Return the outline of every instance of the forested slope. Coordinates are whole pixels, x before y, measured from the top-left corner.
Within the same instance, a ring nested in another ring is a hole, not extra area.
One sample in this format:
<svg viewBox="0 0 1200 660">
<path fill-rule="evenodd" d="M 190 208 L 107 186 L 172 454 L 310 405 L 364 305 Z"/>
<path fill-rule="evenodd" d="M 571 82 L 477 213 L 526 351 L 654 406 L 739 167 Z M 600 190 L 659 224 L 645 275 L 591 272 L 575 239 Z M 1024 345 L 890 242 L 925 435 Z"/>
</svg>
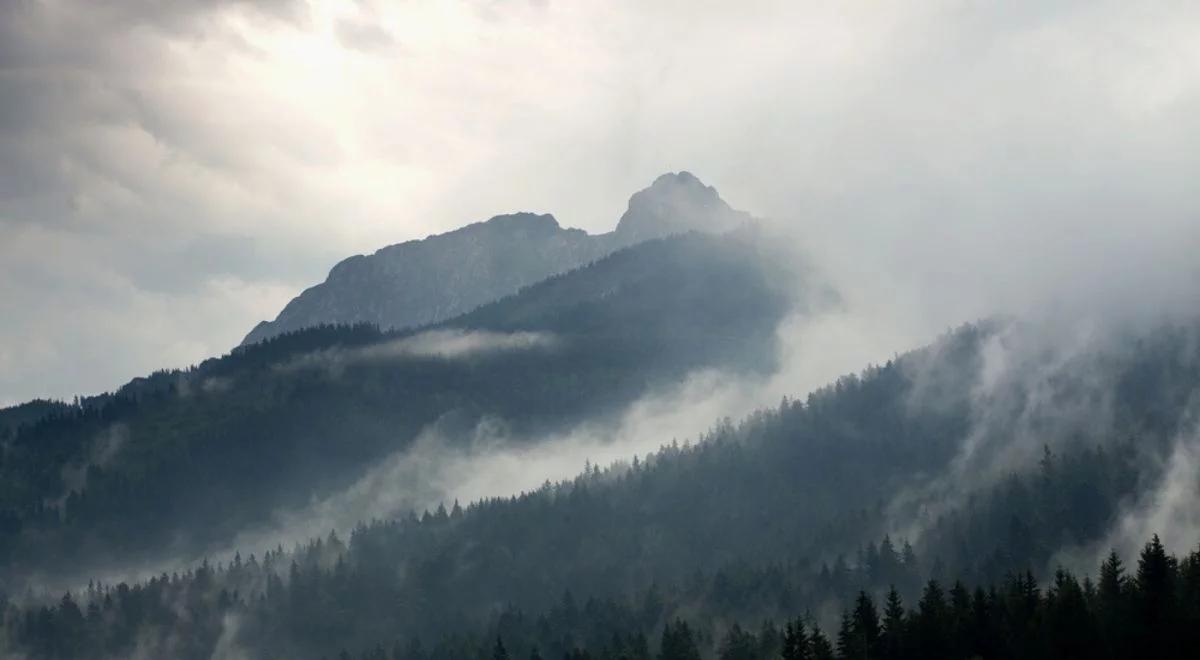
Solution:
<svg viewBox="0 0 1200 660">
<path fill-rule="evenodd" d="M 294 551 L 278 551 L 129 588 L 103 586 L 94 592 L 96 637 L 115 653 L 186 638 L 178 657 L 209 657 L 218 645 L 235 643 L 255 657 L 313 657 L 399 644 L 402 653 L 419 640 L 442 649 L 436 657 L 486 657 L 494 651 L 492 633 L 497 631 L 524 656 L 536 645 L 559 654 L 578 647 L 601 657 L 635 657 L 647 639 L 673 645 L 663 627 L 679 618 L 693 626 L 705 656 L 719 649 L 735 623 L 757 631 L 763 620 L 815 622 L 831 634 L 860 591 L 881 604 L 890 585 L 906 601 L 927 603 L 900 618 L 944 627 L 927 634 L 905 628 L 903 644 L 955 644 L 951 612 L 965 612 L 959 588 L 945 595 L 954 580 L 986 588 L 968 607 L 994 608 L 997 616 L 1058 617 L 1058 593 L 1080 598 L 1062 616 L 1103 617 L 1095 594 L 1062 578 L 1041 598 L 1037 579 L 1050 580 L 1064 550 L 1089 548 L 1101 558 L 1123 511 L 1162 484 L 1164 458 L 1186 435 L 1190 403 L 1200 382 L 1193 325 L 1165 326 L 1075 354 L 1047 375 L 1018 374 L 996 381 L 994 347 L 1014 337 L 1013 324 L 991 323 L 961 328 L 932 345 L 735 424 L 723 422 L 693 446 L 668 445 L 656 454 L 526 494 L 363 525 L 346 542 L 331 536 Z M 974 485 L 931 515 L 893 507 L 899 496 L 952 473 L 964 458 L 964 439 L 1003 438 L 1006 449 L 1030 440 L 1042 442 L 1027 460 L 1014 458 L 993 478 L 973 472 Z M 1052 657 L 1057 635 L 1078 635 L 1078 629 L 1043 627 L 1042 618 L 1026 618 L 1028 629 L 991 631 L 1007 650 L 995 657 Z M 73 605 L 62 603 L 57 610 L 10 610 L 10 635 L 36 645 L 35 616 L 56 627 Z M 1194 584 L 1194 559 L 1166 564 L 1173 585 Z M 1194 586 L 1170 593 L 1171 607 L 1194 614 Z M 1093 398 L 1098 387 L 1107 392 L 1104 409 L 1083 407 L 1081 417 L 1061 413 Z M 1120 597 L 1133 609 L 1143 596 L 1128 584 Z M 160 608 L 185 601 L 184 615 Z M 995 419 L 995 405 L 1014 416 Z"/>
<path fill-rule="evenodd" d="M 133 382 L 114 394 L 52 409 L 39 421 L 25 424 L 5 439 L 0 464 L 0 564 L 14 580 L 33 570 L 190 553 L 192 557 L 263 521 L 272 511 L 300 506 L 345 486 L 375 460 L 403 448 L 431 423 L 466 429 L 485 416 L 505 421 L 516 441 L 615 414 L 654 388 L 676 383 L 694 369 L 713 367 L 735 372 L 768 372 L 775 363 L 775 326 L 803 298 L 786 291 L 751 233 L 723 237 L 684 235 L 646 242 L 540 284 L 453 321 L 413 331 L 385 333 L 368 326 L 318 328 L 282 336 L 180 372 L 163 372 Z"/>
</svg>

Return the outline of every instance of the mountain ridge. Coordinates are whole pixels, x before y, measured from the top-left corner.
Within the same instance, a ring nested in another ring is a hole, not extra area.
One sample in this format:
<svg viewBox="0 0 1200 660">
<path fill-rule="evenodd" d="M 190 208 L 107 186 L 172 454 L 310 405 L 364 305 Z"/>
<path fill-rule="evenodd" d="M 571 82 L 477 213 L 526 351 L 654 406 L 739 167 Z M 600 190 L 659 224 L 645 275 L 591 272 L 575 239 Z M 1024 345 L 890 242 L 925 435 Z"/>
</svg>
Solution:
<svg viewBox="0 0 1200 660">
<path fill-rule="evenodd" d="M 570 270 L 639 242 L 692 230 L 716 234 L 752 220 L 752 215 L 731 208 L 712 187 L 704 184 L 688 171 L 660 175 L 650 186 L 633 194 L 614 231 L 592 235 L 578 228 L 563 227 L 553 215 L 522 212 L 499 215 L 446 232 L 382 247 L 369 255 L 354 255 L 335 264 L 324 282 L 309 287 L 286 305 L 273 321 L 260 321 L 241 342 L 242 347 L 287 332 L 317 325 L 371 323 L 385 330 L 423 326 L 457 316 L 550 276 Z"/>
<path fill-rule="evenodd" d="M 1 437 L 0 479 L 9 487 L 0 496 L 0 588 L 33 574 L 64 577 L 85 565 L 110 566 L 220 548 L 240 533 L 271 524 L 274 512 L 295 511 L 352 486 L 367 467 L 408 448 L 429 428 L 449 442 L 484 418 L 504 422 L 504 442 L 551 437 L 586 422 L 604 425 L 653 388 L 672 386 L 697 369 L 721 368 L 728 373 L 767 374 L 776 362 L 775 328 L 798 301 L 781 290 L 762 246 L 752 235 L 714 236 L 693 232 L 639 243 L 442 323 L 386 332 L 368 324 L 314 327 L 283 334 L 178 372 L 158 372 L 56 414 L 31 411 L 8 436 Z"/>
</svg>

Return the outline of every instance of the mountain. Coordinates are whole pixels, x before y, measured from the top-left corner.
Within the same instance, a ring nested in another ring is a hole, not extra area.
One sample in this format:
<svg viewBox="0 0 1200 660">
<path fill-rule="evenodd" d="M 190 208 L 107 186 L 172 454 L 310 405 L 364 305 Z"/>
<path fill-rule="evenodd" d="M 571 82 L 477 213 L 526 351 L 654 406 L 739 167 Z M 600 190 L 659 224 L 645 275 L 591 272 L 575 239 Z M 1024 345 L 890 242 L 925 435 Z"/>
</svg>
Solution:
<svg viewBox="0 0 1200 660">
<path fill-rule="evenodd" d="M 716 367 L 730 374 L 769 373 L 776 365 L 775 329 L 785 315 L 809 303 L 788 288 L 795 284 L 754 229 L 719 236 L 691 233 L 643 242 L 534 285 L 454 319 L 418 329 L 384 332 L 372 326 L 323 326 L 285 334 L 179 372 L 162 372 L 134 381 L 117 392 L 19 426 L 4 444 L 0 481 L 0 586 L 41 570 L 44 577 L 91 567 L 122 566 L 163 557 L 196 556 L 227 546 L 237 535 L 271 524 L 277 513 L 295 511 L 351 487 L 371 467 L 433 433 L 438 444 L 469 443 L 483 424 L 502 428 L 488 440 L 515 444 L 613 418 L 648 392 L 678 384 L 691 371 Z"/>
<path fill-rule="evenodd" d="M 356 255 L 335 265 L 325 282 L 310 288 L 288 303 L 275 320 L 260 322 L 242 341 L 245 346 L 287 332 L 318 325 L 368 323 L 386 330 L 421 326 L 451 318 L 516 291 L 522 287 L 595 260 L 618 249 L 650 239 L 694 230 L 720 234 L 750 220 L 749 214 L 731 209 L 714 189 L 687 172 L 664 174 L 632 197 L 614 232 L 592 236 L 581 230 L 561 227 L 553 216 L 522 213 L 498 216 L 448 233 L 385 247 L 368 256 Z"/>
<path fill-rule="evenodd" d="M 660 658 L 776 658 L 757 645 L 732 653 L 745 640 L 781 645 L 782 630 L 761 625 L 771 620 L 837 631 L 841 657 L 1188 657 L 1191 625 L 1200 618 L 1200 554 L 1171 559 L 1155 537 L 1144 547 L 1134 580 L 1111 558 L 1090 584 L 1053 568 L 1067 549 L 1093 547 L 1100 556 L 1131 510 L 1163 488 L 1174 494 L 1170 456 L 1191 425 L 1190 409 L 1200 388 L 1199 323 L 1119 334 L 1103 345 L 1049 349 L 1036 341 L 1019 350 L 1029 331 L 1015 324 L 993 322 L 965 326 L 931 345 L 840 380 L 806 398 L 753 414 L 739 424 L 720 422 L 695 445 L 666 444 L 655 454 L 512 497 L 361 525 L 347 541 L 331 533 L 293 551 L 277 550 L 134 585 L 99 586 L 50 606 L 13 607 L 5 627 L 14 653 L 32 651 L 36 657 L 229 657 L 482 658 L 535 656 L 649 659 L 653 642 Z M 894 586 L 886 630 L 909 646 L 888 655 L 871 650 L 881 634 L 875 605 Z M 950 495 L 922 489 L 948 479 L 976 454 L 995 470 L 971 469 L 966 486 Z M 852 650 L 859 634 L 871 644 L 858 656 Z M 916 514 L 896 504 L 919 503 Z"/>
<path fill-rule="evenodd" d="M 656 179 L 651 186 L 634 194 L 629 201 L 627 209 L 618 222 L 616 229 L 607 238 L 621 245 L 691 230 L 712 233 L 721 233 L 752 220 L 750 214 L 730 208 L 712 186 L 707 186 L 689 172 L 664 174 Z"/>
<path fill-rule="evenodd" d="M 613 234 L 632 244 L 440 321 L 385 331 L 370 323 L 310 326 L 249 344 L 187 370 L 149 374 L 115 392 L 70 403 L 38 402 L 0 412 L 0 658 L 343 658 L 406 660 L 566 657 L 603 659 L 918 658 L 1189 657 L 1200 637 L 1200 525 L 1193 514 L 1200 452 L 1195 411 L 1200 392 L 1200 321 L 1182 312 L 1171 321 L 991 319 L 964 325 L 929 344 L 739 420 L 715 420 L 707 434 L 680 440 L 663 427 L 660 449 L 517 494 L 461 503 L 448 496 L 463 479 L 505 484 L 506 464 L 535 475 L 557 447 L 584 463 L 577 437 L 619 425 L 700 371 L 726 381 L 726 391 L 779 375 L 792 347 L 779 337 L 822 315 L 830 297 L 759 222 L 718 234 L 677 230 L 664 190 L 633 199 Z M 690 219 L 720 199 L 694 180 L 674 174 L 663 186 L 682 186 Z M 673 418 L 709 416 L 703 407 L 669 399 Z M 108 576 L 122 567 L 153 576 L 110 585 Z M 513 216 L 490 222 L 527 228 L 538 221 Z M 667 236 L 637 241 L 641 231 Z"/>
</svg>

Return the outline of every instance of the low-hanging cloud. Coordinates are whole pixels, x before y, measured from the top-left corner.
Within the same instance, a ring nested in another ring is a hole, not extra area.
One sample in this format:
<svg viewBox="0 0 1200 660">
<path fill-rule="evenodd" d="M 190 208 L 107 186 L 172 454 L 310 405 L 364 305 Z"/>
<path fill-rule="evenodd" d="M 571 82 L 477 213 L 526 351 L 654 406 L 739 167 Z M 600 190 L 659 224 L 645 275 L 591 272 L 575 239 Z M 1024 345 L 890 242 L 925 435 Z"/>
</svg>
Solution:
<svg viewBox="0 0 1200 660">
<path fill-rule="evenodd" d="M 990 324 L 980 342 L 976 366 L 954 362 L 945 354 L 947 341 L 936 344 L 927 352 L 910 356 L 903 364 L 914 386 L 905 404 L 916 414 L 961 409 L 968 417 L 968 426 L 950 463 L 930 474 L 913 475 L 908 485 L 901 488 L 888 506 L 893 533 L 916 542 L 940 516 L 961 507 L 972 495 L 990 487 L 1007 475 L 1030 468 L 1048 447 L 1060 450 L 1064 443 L 1082 438 L 1111 438 L 1114 419 L 1112 400 L 1115 394 L 1117 372 L 1111 368 L 1112 354 L 1105 355 L 1119 343 L 1116 337 L 1091 327 L 1074 327 L 1066 336 L 1037 323 L 1009 321 Z"/>
<path fill-rule="evenodd" d="M 1095 568 L 1109 552 L 1115 551 L 1123 558 L 1135 557 L 1149 538 L 1156 534 L 1166 547 L 1175 552 L 1192 551 L 1200 544 L 1200 456 L 1200 392 L 1196 392 L 1182 412 L 1179 432 L 1174 437 L 1167 452 L 1150 458 L 1156 475 L 1143 490 L 1124 503 L 1118 518 L 1104 537 L 1076 547 L 1062 548 L 1055 560 L 1066 565 Z"/>
<path fill-rule="evenodd" d="M 1166 545 L 1179 551 L 1195 549 L 1200 542 L 1200 508 L 1196 505 L 1200 492 L 1200 443 L 1194 435 L 1180 441 L 1166 460 L 1166 469 L 1161 481 L 1123 516 L 1104 546 L 1117 549 L 1122 556 L 1134 556 L 1144 542 L 1154 534 L 1158 534 Z"/>
<path fill-rule="evenodd" d="M 527 331 L 501 332 L 478 330 L 446 329 L 424 331 L 411 335 L 353 348 L 335 347 L 301 355 L 276 366 L 278 370 L 324 369 L 336 374 L 348 367 L 358 364 L 383 362 L 413 358 L 429 358 L 447 360 L 463 359 L 502 352 L 532 350 L 548 350 L 560 346 L 560 340 L 551 333 Z"/>
<path fill-rule="evenodd" d="M 233 549 L 260 549 L 300 542 L 337 530 L 344 533 L 363 521 L 391 518 L 460 502 L 464 505 L 486 498 L 506 497 L 536 490 L 545 483 L 569 479 L 579 474 L 587 463 L 598 466 L 626 463 L 636 456 L 644 456 L 673 441 L 695 440 L 721 418 L 743 414 L 764 398 L 765 380 L 736 378 L 718 370 L 701 370 L 675 385 L 647 394 L 614 419 L 585 419 L 566 432 L 536 437 L 517 437 L 502 418 L 486 417 L 465 426 L 451 414 L 427 427 L 408 445 L 375 464 L 347 488 L 302 509 L 276 512 L 272 525 L 242 533 L 232 544 Z"/>
<path fill-rule="evenodd" d="M 238 552 L 245 556 L 281 546 L 289 548 L 335 531 L 344 537 L 360 522 L 389 519 L 439 507 L 534 491 L 546 483 L 574 478 L 589 462 L 596 467 L 627 464 L 635 456 L 643 457 L 676 440 L 693 442 L 722 418 L 739 417 L 759 406 L 779 403 L 771 378 L 732 374 L 707 368 L 693 373 L 677 383 L 648 393 L 613 418 L 585 418 L 564 432 L 532 437 L 517 436 L 504 420 L 490 416 L 470 421 L 450 411 L 391 454 L 370 465 L 350 486 L 298 508 L 275 511 L 270 522 L 241 532 L 224 547 L 164 550 L 164 557 L 136 563 L 86 566 L 74 574 L 28 576 L 28 584 L 37 597 L 52 598 L 66 589 L 78 590 L 91 579 L 106 584 L 143 580 L 202 562 L 228 562 Z M 422 340 L 392 351 L 384 359 L 401 359 L 417 350 L 424 356 L 436 355 L 435 345 Z M 824 372 L 802 376 L 813 383 L 824 382 Z M 326 361 L 317 368 L 329 368 Z"/>
<path fill-rule="evenodd" d="M 110 425 L 95 436 L 82 460 L 78 463 L 65 465 L 60 472 L 64 491 L 56 503 L 60 507 L 71 492 L 82 492 L 87 484 L 88 472 L 90 468 L 107 468 L 123 449 L 129 437 L 129 430 L 126 424 L 117 422 Z"/>
</svg>

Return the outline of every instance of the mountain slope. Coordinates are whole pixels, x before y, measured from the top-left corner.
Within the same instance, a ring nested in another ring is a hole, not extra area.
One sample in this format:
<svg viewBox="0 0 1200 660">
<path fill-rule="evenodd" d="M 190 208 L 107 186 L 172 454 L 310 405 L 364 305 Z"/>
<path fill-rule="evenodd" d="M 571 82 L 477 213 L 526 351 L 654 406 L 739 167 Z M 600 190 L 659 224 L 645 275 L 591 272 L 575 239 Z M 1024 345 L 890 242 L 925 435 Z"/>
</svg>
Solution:
<svg viewBox="0 0 1200 660">
<path fill-rule="evenodd" d="M 409 445 L 426 429 L 437 428 L 447 442 L 464 441 L 481 419 L 501 420 L 508 440 L 521 441 L 615 414 L 653 388 L 675 384 L 692 370 L 709 367 L 762 373 L 774 367 L 776 326 L 796 300 L 780 288 L 767 254 L 750 233 L 722 237 L 688 234 L 645 242 L 486 306 L 459 319 L 416 331 L 384 333 L 367 326 L 317 328 L 285 335 L 206 362 L 187 372 L 162 373 L 135 381 L 111 397 L 17 430 L 0 464 L 0 559 L 14 578 L 32 569 L 189 553 L 195 556 L 269 520 L 274 511 L 295 509 L 350 485 L 366 467 Z"/>
<path fill-rule="evenodd" d="M 651 186 L 634 194 L 614 233 L 591 236 L 581 230 L 562 228 L 552 216 L 523 213 L 500 216 L 447 233 L 382 248 L 370 256 L 353 256 L 334 266 L 325 282 L 310 288 L 287 304 L 274 321 L 260 322 L 242 342 L 244 346 L 283 333 L 322 324 L 370 323 L 386 330 L 421 326 L 451 318 L 555 274 L 580 266 L 614 251 L 645 240 L 693 230 L 717 233 L 727 231 L 751 219 L 747 214 L 733 210 L 710 188 L 687 172 L 661 175 Z"/>
<path fill-rule="evenodd" d="M 895 584 L 911 604 L 926 578 L 960 577 L 981 584 L 1028 570 L 1045 575 L 1056 553 L 1072 544 L 1103 542 L 1128 510 L 1162 480 L 1164 458 L 1187 428 L 1189 403 L 1200 390 L 1200 360 L 1193 349 L 1200 326 L 1166 327 L 1075 353 L 1044 374 L 1033 364 L 1062 356 L 1039 351 L 1005 357 L 1016 368 L 1010 378 L 996 374 L 995 352 L 1020 334 L 1001 324 L 965 327 L 933 345 L 836 383 L 806 399 L 753 415 L 740 425 L 720 424 L 696 447 L 669 446 L 648 460 L 588 472 L 574 480 L 526 494 L 358 528 L 348 544 L 331 535 L 289 555 L 278 551 L 216 570 L 205 565 L 180 580 L 162 579 L 112 597 L 127 627 L 100 627 L 119 650 L 150 639 L 169 640 L 184 626 L 190 646 L 180 657 L 208 658 L 221 637 L 254 657 L 317 657 L 399 640 L 406 645 L 483 628 L 502 632 L 507 640 L 536 638 L 564 646 L 610 644 L 608 638 L 554 638 L 550 631 L 597 629 L 654 634 L 678 616 L 702 624 L 702 630 L 728 630 L 731 620 L 747 623 L 840 609 L 861 589 L 871 594 Z M 888 505 L 902 494 L 947 476 L 990 435 L 1007 438 L 997 449 L 1013 449 L 1026 421 L 1037 431 L 1030 440 L 1055 449 L 1004 465 L 1007 477 L 972 471 L 973 485 L 946 502 L 920 534 L 911 525 L 923 519 Z M 186 600 L 186 616 L 165 627 L 136 622 L 146 606 L 170 620 L 167 593 Z M 1014 598 L 1037 591 L 1036 580 L 1022 578 Z M 909 528 L 913 549 L 887 532 Z M 448 648 L 439 657 L 479 657 Z M 954 607 L 962 609 L 962 589 L 955 588 Z M 1112 396 L 1107 402 L 1093 396 L 1096 387 Z M 994 419 L 995 405 L 1012 413 Z M 547 612 L 547 617 L 529 618 L 522 612 Z M 31 627 L 30 638 L 48 638 Z"/>
</svg>

